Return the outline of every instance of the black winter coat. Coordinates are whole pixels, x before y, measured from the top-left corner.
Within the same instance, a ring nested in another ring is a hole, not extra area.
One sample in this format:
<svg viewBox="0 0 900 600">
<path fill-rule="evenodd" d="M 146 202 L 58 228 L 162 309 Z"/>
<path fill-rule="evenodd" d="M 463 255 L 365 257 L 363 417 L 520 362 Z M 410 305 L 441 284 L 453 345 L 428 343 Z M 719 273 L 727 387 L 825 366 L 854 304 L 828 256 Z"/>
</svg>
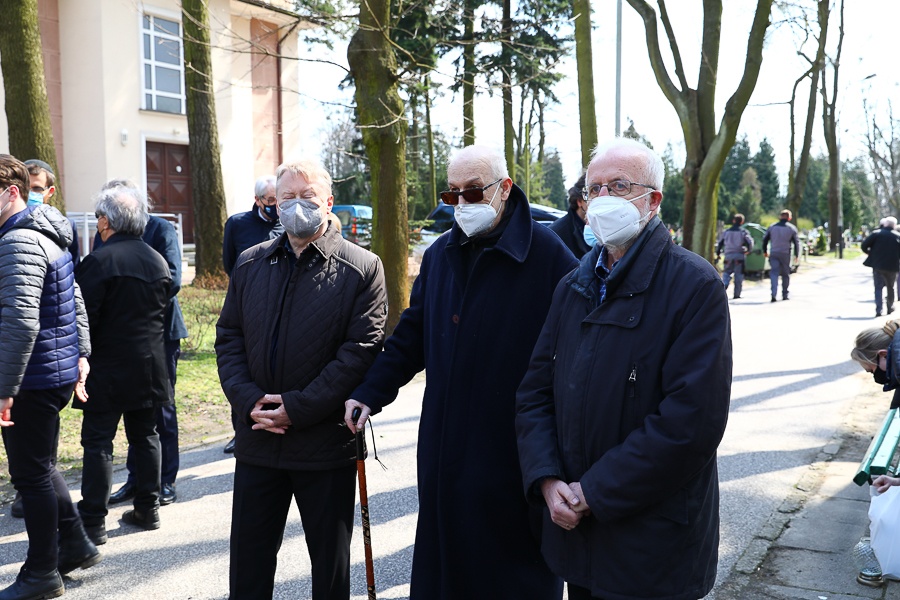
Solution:
<svg viewBox="0 0 900 600">
<path fill-rule="evenodd" d="M 412 570 L 410 598 L 414 600 L 509 599 L 518 600 L 559 598 L 562 589 L 539 555 L 538 514 L 530 510 L 521 492 L 514 426 L 516 389 L 523 375 L 558 281 L 577 263 L 556 235 L 531 219 L 529 206 L 523 192 L 515 185 L 504 209 L 512 212 L 495 246 L 482 250 L 469 271 L 464 258 L 463 235 L 456 223 L 425 252 L 419 276 L 414 283 L 409 306 L 363 383 L 351 397 L 372 407 L 375 413 L 395 399 L 399 388 L 425 367 L 427 380 L 420 421 L 417 454 L 419 512 Z"/>
<path fill-rule="evenodd" d="M 217 326 L 216 352 L 220 380 L 224 391 L 237 416 L 235 457 L 255 466 L 300 470 L 323 470 L 353 465 L 356 458 L 355 437 L 343 423 L 344 404 L 382 348 L 387 310 L 387 300 L 382 263 L 376 255 L 343 239 L 340 230 L 330 225 L 322 236 L 310 243 L 298 260 L 289 248 L 286 234 L 244 252 L 235 266 Z M 292 425 L 283 436 L 251 428 L 254 423 L 249 415 L 255 403 L 266 394 L 280 394 Z"/>
<path fill-rule="evenodd" d="M 868 255 L 863 264 L 877 270 L 892 272 L 900 272 L 900 234 L 893 229 L 884 227 L 869 235 L 861 244 L 861 250 Z"/>
<path fill-rule="evenodd" d="M 583 219 L 578 215 L 576 211 L 570 208 L 565 216 L 550 224 L 547 228 L 556 233 L 577 259 L 581 259 L 591 249 L 585 241 L 583 232 L 586 225 Z"/>
<path fill-rule="evenodd" d="M 517 397 L 517 431 L 525 490 L 532 501 L 544 506 L 538 483 L 547 476 L 580 483 L 591 513 L 569 532 L 553 524 L 545 507 L 543 553 L 552 569 L 563 578 L 607 600 L 653 599 L 694 600 L 707 594 L 715 582 L 719 533 L 716 449 L 724 433 L 729 406 L 732 365 L 731 333 L 726 294 L 715 270 L 700 257 L 674 244 L 662 223 L 654 218 L 608 277 L 606 300 L 597 305 L 598 279 L 594 271 L 602 247 L 598 246 L 583 258 L 578 269 L 557 287 L 550 312 Z"/>
<path fill-rule="evenodd" d="M 166 261 L 139 237 L 117 232 L 107 240 L 103 247 L 91 253 L 82 260 L 76 270 L 76 279 L 81 288 L 89 321 L 92 350 L 90 360 L 91 370 L 85 385 L 90 400 L 86 403 L 74 402 L 73 406 L 88 411 L 129 411 L 173 403 L 173 392 L 168 375 L 164 339 L 164 315 L 172 291 L 172 279 Z"/>
</svg>

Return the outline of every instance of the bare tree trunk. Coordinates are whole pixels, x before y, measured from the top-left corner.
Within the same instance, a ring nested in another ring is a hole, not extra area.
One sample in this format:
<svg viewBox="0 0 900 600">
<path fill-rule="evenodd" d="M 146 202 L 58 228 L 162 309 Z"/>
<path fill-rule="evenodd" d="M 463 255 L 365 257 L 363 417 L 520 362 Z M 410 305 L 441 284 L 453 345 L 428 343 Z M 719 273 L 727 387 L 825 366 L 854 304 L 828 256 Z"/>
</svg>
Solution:
<svg viewBox="0 0 900 600">
<path fill-rule="evenodd" d="M 686 149 L 684 212 L 684 246 L 712 261 L 717 204 L 718 179 L 728 153 L 735 141 L 742 114 L 756 85 L 762 61 L 762 49 L 773 0 L 757 0 L 757 7 L 749 36 L 743 75 L 737 88 L 728 101 L 717 132 L 714 110 L 721 28 L 722 0 L 703 0 L 703 28 L 700 64 L 697 89 L 693 90 L 688 85 L 680 53 L 664 0 L 658 0 L 661 21 L 673 55 L 677 86 L 670 77 L 661 53 L 656 12 L 645 0 L 627 0 L 630 6 L 641 16 L 644 23 L 650 62 L 659 86 L 676 111 L 684 133 Z"/>
<path fill-rule="evenodd" d="M 788 196 L 786 200 L 787 207 L 791 210 L 795 220 L 800 215 L 809 167 L 813 128 L 815 120 L 817 97 L 819 93 L 819 81 L 825 60 L 825 48 L 827 39 L 829 15 L 830 15 L 829 0 L 818 0 L 818 8 L 819 36 L 816 56 L 807 74 L 810 79 L 810 88 L 803 142 L 801 148 L 800 155 L 796 161 L 796 171 L 789 174 Z M 792 122 L 794 118 L 792 110 L 791 116 Z"/>
<path fill-rule="evenodd" d="M 475 63 L 475 38 L 474 33 L 475 11 L 476 4 L 474 0 L 466 0 L 464 13 L 465 25 L 463 56 L 464 65 L 463 72 L 463 144 L 467 146 L 475 143 L 474 105 L 476 68 Z"/>
<path fill-rule="evenodd" d="M 428 152 L 429 156 L 430 196 L 430 200 L 432 207 L 436 207 L 438 203 L 436 167 L 433 130 L 431 116 L 431 107 L 430 94 L 431 86 L 430 73 L 425 78 L 426 83 L 425 88 L 426 116 Z"/>
<path fill-rule="evenodd" d="M 226 215 L 225 196 L 220 157 L 212 73 L 208 11 L 207 0 L 183 0 L 184 53 L 187 114 L 192 180 L 192 199 L 195 218 L 196 269 L 197 283 L 202 285 L 205 278 L 218 279 L 224 275 L 221 252 Z"/>
<path fill-rule="evenodd" d="M 840 7 L 839 38 L 835 58 L 832 62 L 833 73 L 832 92 L 831 102 L 829 102 L 826 78 L 824 72 L 822 77 L 821 90 L 823 101 L 823 115 L 824 135 L 829 156 L 828 202 L 829 210 L 829 228 L 831 236 L 831 250 L 839 250 L 840 257 L 843 258 L 843 233 L 844 229 L 842 203 L 842 173 L 840 155 L 840 149 L 837 139 L 837 116 L 836 109 L 840 61 L 844 32 L 843 22 L 844 4 L 842 0 Z"/>
<path fill-rule="evenodd" d="M 515 171 L 514 131 L 513 126 L 512 86 L 510 74 L 509 45 L 511 41 L 511 0 L 503 0 L 502 41 L 503 66 L 502 77 L 502 89 L 504 132 L 504 150 L 508 171 L 512 177 Z"/>
<path fill-rule="evenodd" d="M 390 0 L 368 0 L 360 3 L 359 27 L 352 37 L 348 49 L 348 61 L 356 87 L 355 95 L 360 127 L 370 166 L 374 214 L 373 250 L 381 257 L 384 264 L 389 304 L 388 331 L 392 331 L 408 303 L 409 288 L 407 272 L 408 240 L 408 222 L 406 176 L 406 128 L 403 103 L 398 92 L 397 65 L 388 28 L 390 21 Z"/>
<path fill-rule="evenodd" d="M 409 93 L 410 116 L 412 120 L 411 143 L 411 163 L 408 168 L 413 174 L 410 189 L 407 190 L 408 194 L 408 198 L 412 198 L 412 202 L 414 206 L 418 205 L 421 200 L 422 186 L 420 180 L 420 154 L 419 131 L 418 106 L 419 95 L 413 88 Z"/>
<path fill-rule="evenodd" d="M 52 166 L 54 173 L 59 173 L 53 137 L 44 71 L 38 16 L 37 0 L 0 0 L 0 69 L 3 75 L 10 153 L 22 161 L 35 158 L 43 160 Z M 65 205 L 59 187 L 51 198 L 50 203 L 64 212 Z M 27 196 L 28 190 L 21 190 Z"/>
<path fill-rule="evenodd" d="M 590 161 L 590 153 L 597 144 L 597 130 L 593 76 L 591 38 L 591 19 L 590 0 L 573 0 L 573 15 L 575 23 L 575 37 L 579 101 L 579 107 L 582 165 L 584 169 Z"/>
</svg>

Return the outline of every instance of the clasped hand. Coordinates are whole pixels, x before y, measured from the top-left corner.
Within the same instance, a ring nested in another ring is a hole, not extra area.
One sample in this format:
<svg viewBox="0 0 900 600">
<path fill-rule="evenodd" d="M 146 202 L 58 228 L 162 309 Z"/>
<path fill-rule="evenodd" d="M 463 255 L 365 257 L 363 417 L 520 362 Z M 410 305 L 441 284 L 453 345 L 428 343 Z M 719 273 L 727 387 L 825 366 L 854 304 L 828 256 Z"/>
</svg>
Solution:
<svg viewBox="0 0 900 600">
<path fill-rule="evenodd" d="M 549 509 L 552 522 L 566 530 L 570 530 L 577 526 L 583 517 L 590 514 L 590 509 L 584 497 L 580 482 L 574 482 L 567 484 L 560 479 L 545 479 L 541 484 L 541 491 Z"/>
<path fill-rule="evenodd" d="M 256 402 L 250 414 L 251 419 L 256 422 L 252 427 L 253 430 L 263 430 L 278 434 L 284 434 L 291 424 L 291 421 L 287 414 L 280 394 L 267 394 Z"/>
</svg>

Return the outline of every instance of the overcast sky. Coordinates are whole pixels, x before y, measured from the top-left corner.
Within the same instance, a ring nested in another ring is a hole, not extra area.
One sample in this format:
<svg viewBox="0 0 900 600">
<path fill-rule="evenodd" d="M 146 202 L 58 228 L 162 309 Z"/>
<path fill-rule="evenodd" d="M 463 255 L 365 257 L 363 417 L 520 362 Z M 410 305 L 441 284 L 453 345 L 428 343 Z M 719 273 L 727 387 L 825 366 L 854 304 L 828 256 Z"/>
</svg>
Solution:
<svg viewBox="0 0 900 600">
<path fill-rule="evenodd" d="M 894 42 L 900 9 L 896 0 L 846 0 L 844 45 L 840 74 L 838 104 L 842 158 L 847 159 L 864 154 L 865 124 L 863 98 L 886 120 L 889 100 L 900 91 L 900 74 Z M 787 106 L 794 80 L 804 71 L 806 62 L 797 55 L 797 34 L 781 21 L 781 14 L 775 11 L 768 31 L 759 81 L 742 120 L 739 136 L 747 134 L 753 152 L 765 136 L 773 146 L 783 186 L 789 161 L 789 112 Z M 660 91 L 648 61 L 643 25 L 637 13 L 623 1 L 622 130 L 633 120 L 636 127 L 661 153 L 670 142 L 680 160 L 683 156 L 683 136 L 674 110 Z M 594 0 L 592 18 L 596 106 L 600 141 L 613 136 L 615 131 L 615 60 L 616 0 Z M 547 146 L 560 150 L 567 186 L 580 175 L 581 159 L 574 55 L 559 66 L 566 77 L 555 89 L 561 104 L 547 108 Z M 756 4 L 755 0 L 728 0 L 724 5 L 717 97 L 717 123 L 725 104 L 742 76 L 747 40 Z M 306 82 L 306 121 L 316 124 L 296 153 L 316 155 L 321 146 L 328 112 L 335 110 L 325 102 L 350 103 L 351 93 L 336 90 L 345 73 L 337 67 L 300 62 L 301 82 Z M 696 87 L 702 23 L 701 0 L 680 0 L 668 4 L 690 87 Z M 476 105 L 476 142 L 502 147 L 502 105 L 499 95 L 479 94 Z M 435 99 L 433 122 L 456 143 L 460 139 L 462 126 L 461 98 L 454 99 L 449 92 Z M 433 76 L 436 82 L 449 86 L 455 68 L 447 60 Z M 320 51 L 318 55 L 346 66 L 346 45 L 338 44 L 333 52 Z M 823 151 L 820 100 L 814 132 L 814 154 Z M 837 10 L 833 12 L 828 48 L 833 56 L 837 41 Z M 804 113 L 808 91 L 798 92 L 798 105 Z M 668 61 L 671 54 L 663 40 L 663 52 Z M 806 52 L 813 53 L 816 47 L 811 43 Z"/>
</svg>

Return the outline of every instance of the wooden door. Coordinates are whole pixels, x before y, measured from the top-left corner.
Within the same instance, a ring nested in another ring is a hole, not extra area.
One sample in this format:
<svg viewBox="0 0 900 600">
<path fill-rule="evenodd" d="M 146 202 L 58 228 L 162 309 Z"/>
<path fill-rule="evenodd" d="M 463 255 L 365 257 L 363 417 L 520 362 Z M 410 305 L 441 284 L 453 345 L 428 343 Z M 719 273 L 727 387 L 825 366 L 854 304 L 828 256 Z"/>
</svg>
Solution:
<svg viewBox="0 0 900 600">
<path fill-rule="evenodd" d="M 188 146 L 184 145 L 155 142 L 146 142 L 146 165 L 148 194 L 152 207 L 152 212 L 182 214 L 183 236 L 184 243 L 194 243 L 194 220 L 191 190 L 191 173 Z"/>
</svg>

